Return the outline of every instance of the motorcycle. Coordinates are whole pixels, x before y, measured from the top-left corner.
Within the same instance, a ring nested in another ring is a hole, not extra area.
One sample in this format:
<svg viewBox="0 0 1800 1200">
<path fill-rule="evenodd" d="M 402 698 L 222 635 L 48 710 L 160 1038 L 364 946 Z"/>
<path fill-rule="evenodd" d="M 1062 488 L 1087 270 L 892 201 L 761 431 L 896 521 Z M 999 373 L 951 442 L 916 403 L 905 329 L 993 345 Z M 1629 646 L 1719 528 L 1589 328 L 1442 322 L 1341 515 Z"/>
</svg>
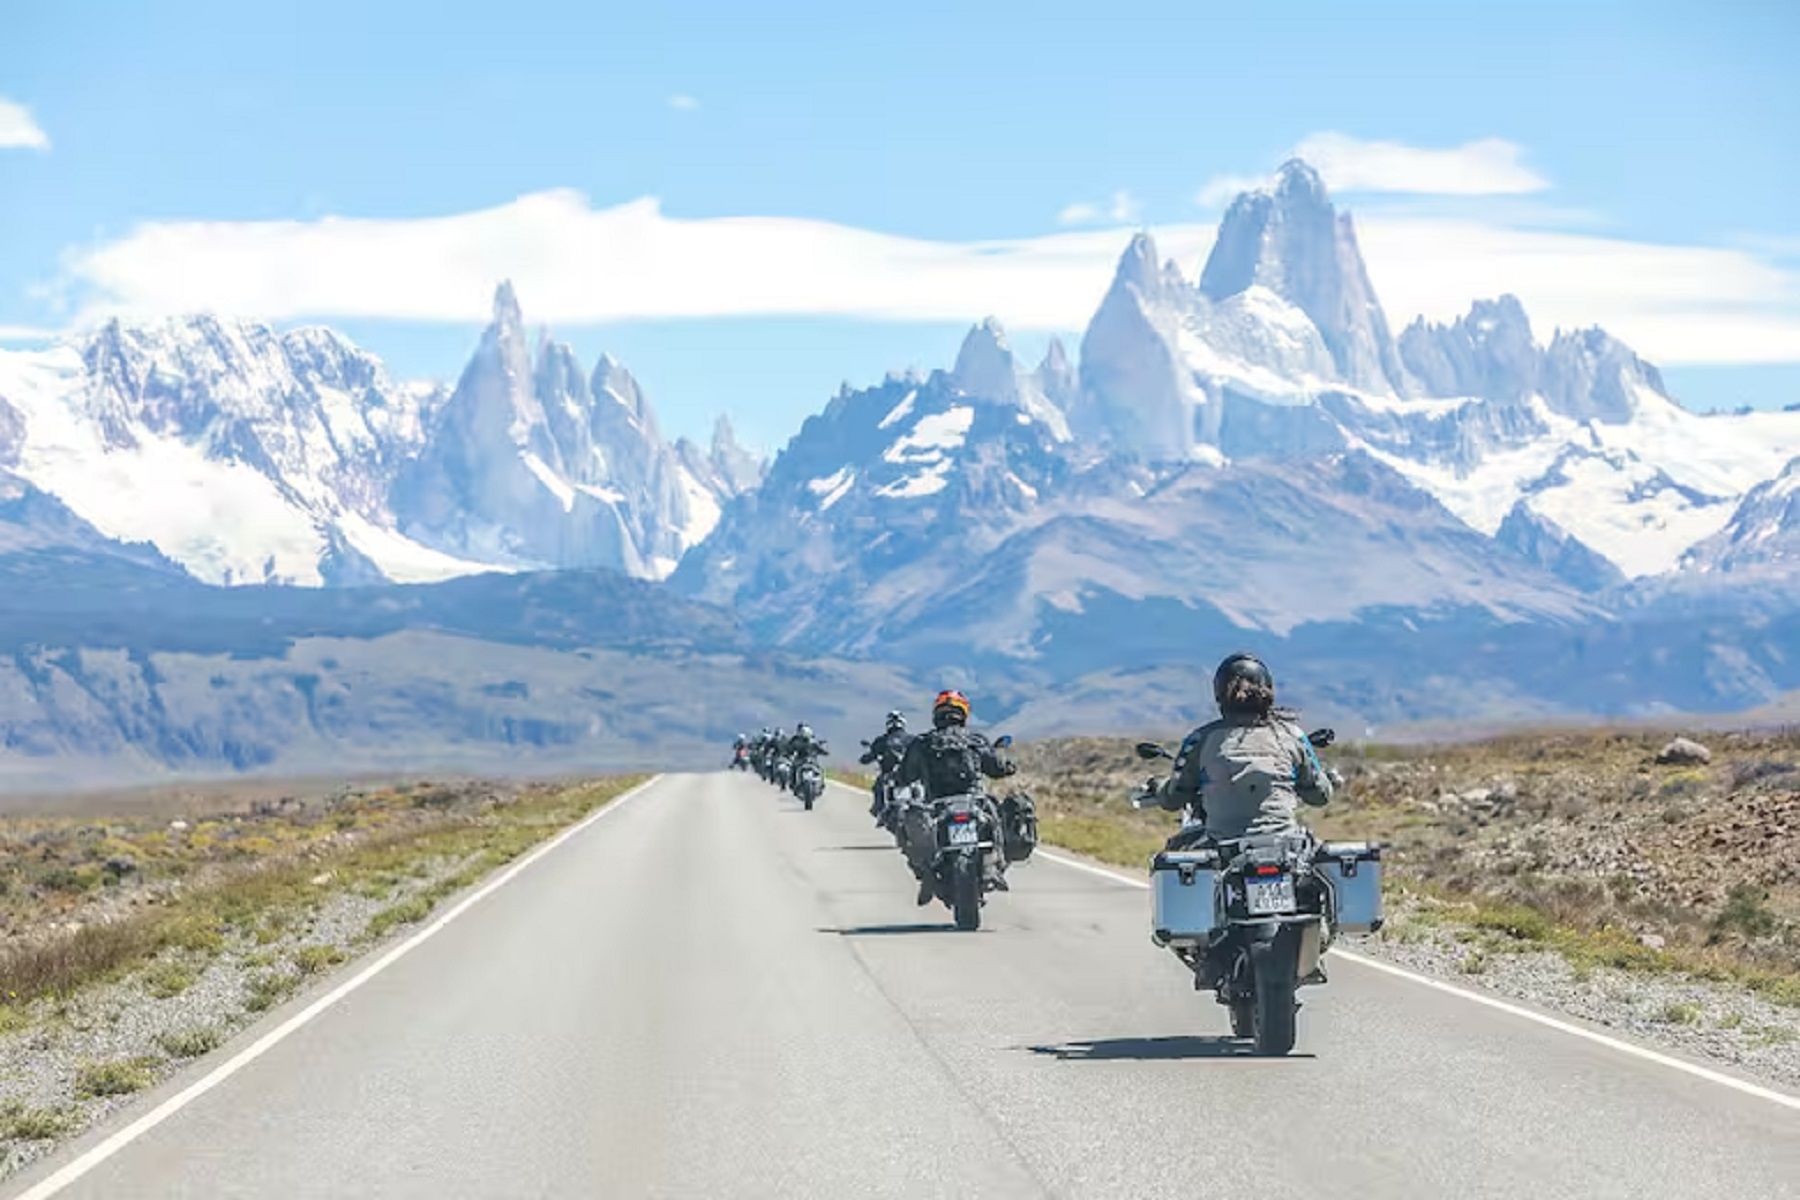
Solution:
<svg viewBox="0 0 1800 1200">
<path fill-rule="evenodd" d="M 746 772 L 750 769 L 751 763 L 748 749 L 743 746 L 734 747 L 734 753 L 731 765 L 732 769 Z"/>
<path fill-rule="evenodd" d="M 1162 851 L 1152 861 L 1152 941 L 1170 950 L 1193 973 L 1195 990 L 1213 990 L 1218 1003 L 1228 1009 L 1233 1036 L 1250 1040 L 1259 1056 L 1284 1056 L 1292 1050 L 1297 1036 L 1297 989 L 1327 983 L 1322 959 L 1340 932 L 1372 932 L 1381 928 L 1381 846 L 1368 843 L 1319 843 L 1309 832 L 1299 831 L 1221 840 L 1205 836 L 1171 840 L 1182 848 Z M 1174 758 L 1164 747 L 1147 741 L 1136 746 L 1138 757 L 1148 760 Z M 1307 735 L 1312 746 L 1323 749 L 1334 741 L 1334 732 L 1323 728 Z M 1131 798 L 1140 809 L 1158 804 L 1150 783 Z"/>
<path fill-rule="evenodd" d="M 773 759 L 770 782 L 779 790 L 788 791 L 793 774 L 793 760 L 787 754 L 780 754 Z"/>
<path fill-rule="evenodd" d="M 978 931 L 987 892 L 1008 889 L 1003 876 L 1008 861 L 998 808 L 982 790 L 975 790 L 965 794 L 943 797 L 929 804 L 929 827 L 933 850 L 930 867 L 937 898 L 950 908 L 959 931 Z M 901 803 L 903 807 L 926 807 L 915 790 Z M 1011 737 L 1001 737 L 995 744 L 997 750 L 1011 745 Z"/>
<path fill-rule="evenodd" d="M 809 754 L 802 757 L 793 769 L 792 791 L 801 801 L 806 811 L 811 811 L 816 801 L 822 796 L 825 784 L 823 772 L 816 757 Z"/>
<path fill-rule="evenodd" d="M 872 800 L 870 814 L 877 827 L 890 833 L 898 845 L 903 843 L 903 831 L 900 821 L 900 807 L 895 797 L 895 782 L 892 774 L 877 763 L 876 768 L 877 772 L 871 787 Z M 865 739 L 861 743 L 865 750 L 871 749 L 872 743 Z"/>
</svg>

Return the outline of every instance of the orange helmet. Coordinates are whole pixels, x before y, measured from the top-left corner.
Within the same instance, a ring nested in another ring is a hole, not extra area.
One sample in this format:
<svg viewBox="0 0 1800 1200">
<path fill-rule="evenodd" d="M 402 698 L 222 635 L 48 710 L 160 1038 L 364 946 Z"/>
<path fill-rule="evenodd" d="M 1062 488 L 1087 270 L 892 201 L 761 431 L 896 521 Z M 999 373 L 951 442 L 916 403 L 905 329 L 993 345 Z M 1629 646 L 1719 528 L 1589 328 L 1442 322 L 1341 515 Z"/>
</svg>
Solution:
<svg viewBox="0 0 1800 1200">
<path fill-rule="evenodd" d="M 966 696 L 959 690 L 948 689 L 939 693 L 933 704 L 934 723 L 941 726 L 951 721 L 965 725 L 971 717 L 971 705 Z"/>
</svg>

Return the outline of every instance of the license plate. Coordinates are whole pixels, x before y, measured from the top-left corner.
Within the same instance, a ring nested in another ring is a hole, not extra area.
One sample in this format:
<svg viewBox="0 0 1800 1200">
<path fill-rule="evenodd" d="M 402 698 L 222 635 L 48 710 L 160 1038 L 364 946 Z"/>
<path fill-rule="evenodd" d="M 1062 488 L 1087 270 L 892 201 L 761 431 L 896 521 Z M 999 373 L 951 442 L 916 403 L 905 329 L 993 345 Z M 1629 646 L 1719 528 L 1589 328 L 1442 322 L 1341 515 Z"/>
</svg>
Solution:
<svg viewBox="0 0 1800 1200">
<path fill-rule="evenodd" d="M 954 845 L 970 845 L 979 843 L 979 829 L 973 822 L 951 825 L 949 831 L 949 844 Z"/>
<path fill-rule="evenodd" d="M 1249 913 L 1257 915 L 1292 913 L 1296 907 L 1295 889 L 1292 876 L 1284 876 L 1263 879 L 1246 880 L 1246 907 Z"/>
</svg>

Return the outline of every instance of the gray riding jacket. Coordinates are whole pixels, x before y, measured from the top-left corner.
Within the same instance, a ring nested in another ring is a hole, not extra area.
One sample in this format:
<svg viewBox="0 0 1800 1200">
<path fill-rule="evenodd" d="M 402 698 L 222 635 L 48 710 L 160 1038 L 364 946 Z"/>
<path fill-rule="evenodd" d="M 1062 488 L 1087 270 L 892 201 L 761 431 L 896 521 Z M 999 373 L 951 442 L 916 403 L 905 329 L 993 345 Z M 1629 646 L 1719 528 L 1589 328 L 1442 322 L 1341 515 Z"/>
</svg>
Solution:
<svg viewBox="0 0 1800 1200">
<path fill-rule="evenodd" d="M 1333 789 L 1329 776 L 1300 728 L 1284 716 L 1257 717 L 1232 715 L 1196 729 L 1182 742 L 1173 776 L 1162 785 L 1160 806 L 1171 811 L 1187 810 L 1189 821 L 1203 821 L 1208 832 L 1221 839 L 1299 829 L 1298 804 L 1321 807 L 1329 802 Z"/>
</svg>

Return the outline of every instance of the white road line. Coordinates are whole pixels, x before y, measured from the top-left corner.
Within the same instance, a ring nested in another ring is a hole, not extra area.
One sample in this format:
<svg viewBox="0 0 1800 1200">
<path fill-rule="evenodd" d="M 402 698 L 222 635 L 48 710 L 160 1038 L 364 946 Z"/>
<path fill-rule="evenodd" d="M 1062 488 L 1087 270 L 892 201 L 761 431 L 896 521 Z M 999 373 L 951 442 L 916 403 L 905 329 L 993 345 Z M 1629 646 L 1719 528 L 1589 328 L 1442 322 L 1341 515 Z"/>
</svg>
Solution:
<svg viewBox="0 0 1800 1200">
<path fill-rule="evenodd" d="M 450 924 L 456 918 L 513 879 L 546 854 L 647 791 L 663 778 L 660 774 L 620 796 L 515 862 L 419 931 L 216 1068 L 135 1121 L 105 1139 L 44 1180 L 19 1195 L 15 1200 L 48 1200 L 263 1055 Z"/>
<path fill-rule="evenodd" d="M 1331 950 L 1332 958 L 1384 973 L 1614 1050 L 1791 1109 L 1800 1110 L 1800 1096 L 1770 1088 L 1539 1012 L 1341 948 Z M 1040 848 L 1033 856 L 1142 890 L 1149 890 L 1148 881 Z"/>
</svg>

